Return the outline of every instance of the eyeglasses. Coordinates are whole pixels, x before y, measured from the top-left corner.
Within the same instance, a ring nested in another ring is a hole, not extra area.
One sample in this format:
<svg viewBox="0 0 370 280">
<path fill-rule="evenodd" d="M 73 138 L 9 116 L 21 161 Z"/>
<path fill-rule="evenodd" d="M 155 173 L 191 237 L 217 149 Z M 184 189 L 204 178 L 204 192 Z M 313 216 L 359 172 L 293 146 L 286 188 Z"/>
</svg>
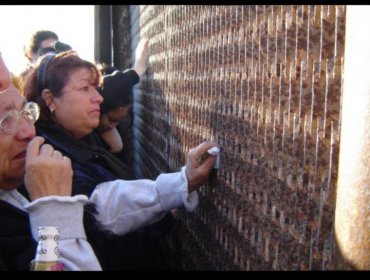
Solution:
<svg viewBox="0 0 370 280">
<path fill-rule="evenodd" d="M 15 134 L 18 130 L 19 120 L 20 122 L 21 117 L 23 117 L 29 124 L 33 124 L 38 120 L 40 113 L 40 109 L 37 103 L 33 102 L 29 102 L 27 103 L 26 103 L 23 110 L 19 112 L 15 110 L 11 110 L 7 112 L 6 113 L 0 120 L 0 130 L 5 133 L 8 134 Z"/>
<path fill-rule="evenodd" d="M 55 53 L 57 52 L 55 48 L 53 47 L 45 47 L 47 48 L 43 48 L 38 51 L 37 54 L 38 57 L 42 56 L 48 53 Z"/>
<path fill-rule="evenodd" d="M 37 52 L 37 56 L 42 56 L 48 53 L 58 53 L 66 51 L 72 50 L 71 46 L 70 46 L 67 44 L 63 43 L 59 41 L 58 41 L 54 43 L 54 45 L 48 47 L 42 48 Z"/>
</svg>

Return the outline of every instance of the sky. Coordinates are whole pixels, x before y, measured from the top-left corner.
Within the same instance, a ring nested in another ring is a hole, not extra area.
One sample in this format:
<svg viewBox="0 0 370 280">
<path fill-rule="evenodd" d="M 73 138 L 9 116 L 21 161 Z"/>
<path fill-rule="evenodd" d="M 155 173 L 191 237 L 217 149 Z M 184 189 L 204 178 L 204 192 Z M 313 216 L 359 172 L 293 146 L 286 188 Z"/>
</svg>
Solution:
<svg viewBox="0 0 370 280">
<path fill-rule="evenodd" d="M 0 5 L 0 49 L 7 66 L 13 73 L 18 74 L 25 69 L 27 60 L 24 56 L 23 49 L 34 32 L 40 30 L 50 30 L 55 32 L 58 36 L 60 41 L 69 44 L 73 49 L 77 51 L 80 57 L 93 62 L 94 60 L 94 5 Z"/>
</svg>

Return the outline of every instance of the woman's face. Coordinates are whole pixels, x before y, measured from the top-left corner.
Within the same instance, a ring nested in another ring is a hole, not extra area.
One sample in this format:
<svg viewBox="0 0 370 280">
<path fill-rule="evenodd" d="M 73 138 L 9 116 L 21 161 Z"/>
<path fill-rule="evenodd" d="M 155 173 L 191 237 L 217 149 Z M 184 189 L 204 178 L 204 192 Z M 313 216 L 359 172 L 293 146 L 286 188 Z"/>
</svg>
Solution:
<svg viewBox="0 0 370 280">
<path fill-rule="evenodd" d="M 22 183 L 25 172 L 25 167 L 26 151 L 28 144 L 35 136 L 35 128 L 33 124 L 29 124 L 22 116 L 19 120 L 17 130 L 12 134 L 8 134 L 0 130 L 0 189 L 9 190 L 17 188 Z M 7 112 L 11 110 L 21 111 L 25 104 L 25 100 L 14 86 L 10 85 L 9 89 L 4 92 L 0 93 L 0 119 L 2 119 Z"/>
<path fill-rule="evenodd" d="M 62 126 L 76 138 L 80 139 L 92 132 L 99 124 L 100 110 L 100 105 L 103 101 L 103 97 L 98 92 L 95 87 L 95 82 L 91 70 L 86 68 L 79 68 L 71 72 L 68 82 L 61 91 L 61 96 L 52 98 L 52 103 L 55 109 L 54 111 L 55 121 Z"/>
</svg>

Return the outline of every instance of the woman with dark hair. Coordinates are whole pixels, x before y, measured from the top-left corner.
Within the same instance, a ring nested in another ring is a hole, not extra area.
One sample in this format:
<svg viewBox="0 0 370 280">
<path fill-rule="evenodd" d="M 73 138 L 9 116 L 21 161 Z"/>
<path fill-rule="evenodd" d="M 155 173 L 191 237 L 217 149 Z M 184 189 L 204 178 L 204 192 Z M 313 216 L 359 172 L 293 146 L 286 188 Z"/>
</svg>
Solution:
<svg viewBox="0 0 370 280">
<path fill-rule="evenodd" d="M 126 195 L 136 197 L 135 204 L 141 207 L 147 207 L 143 212 L 143 219 L 147 219 L 147 215 L 152 216 L 159 211 L 163 215 L 158 215 L 154 222 L 159 220 L 170 212 L 170 205 L 185 205 L 188 210 L 192 210 L 197 204 L 198 200 L 196 192 L 191 191 L 203 183 L 210 173 L 212 166 L 207 164 L 207 168 L 199 169 L 205 165 L 191 159 L 191 168 L 183 167 L 180 172 L 161 174 L 155 181 L 145 180 L 124 181 L 119 179 L 133 179 L 121 162 L 102 146 L 96 134 L 95 129 L 99 124 L 100 108 L 103 98 L 96 89 L 100 85 L 101 79 L 100 73 L 95 65 L 78 57 L 76 53 L 70 51 L 45 56 L 31 73 L 25 88 L 26 97 L 40 106 L 40 118 L 36 125 L 37 134 L 44 137 L 47 143 L 70 158 L 72 162 L 73 176 L 72 194 L 84 194 L 92 198 L 98 189 L 113 201 Z M 89 241 L 93 247 L 104 269 L 156 269 L 152 266 L 153 260 L 147 253 L 150 248 L 150 242 L 159 242 L 152 235 L 148 236 L 145 228 L 120 237 L 116 234 L 122 234 L 138 228 L 137 223 L 141 225 L 140 218 L 132 219 L 125 217 L 126 219 L 104 222 L 104 227 L 108 227 L 115 234 L 106 236 L 96 235 L 90 235 Z M 102 209 L 91 209 L 91 217 L 100 217 Z M 170 196 L 178 198 L 166 201 L 161 198 L 161 194 Z M 160 198 L 149 191 L 156 187 Z M 105 238 L 109 238 L 111 247 L 107 248 L 107 242 L 101 242 Z M 188 175 L 194 173 L 194 180 L 185 181 L 193 177 Z M 206 147 L 210 148 L 215 145 L 209 142 Z M 88 232 L 95 229 L 86 228 Z"/>
<path fill-rule="evenodd" d="M 118 123 L 128 118 L 130 104 L 127 104 L 127 100 L 132 94 L 132 89 L 135 84 L 138 83 L 141 77 L 146 71 L 148 64 L 148 46 L 149 42 L 147 38 L 143 38 L 138 44 L 135 53 L 135 58 L 134 67 L 121 71 L 114 67 L 106 65 L 103 63 L 97 65 L 104 76 L 104 84 L 99 90 L 100 94 L 105 98 L 101 106 L 101 120 L 98 129 L 99 135 L 102 139 L 106 148 L 116 154 L 122 150 L 123 146 L 122 136 L 117 129 Z M 29 61 L 30 66 L 25 72 L 21 74 L 21 78 L 25 80 L 30 70 L 36 63 L 39 58 L 49 53 L 58 53 L 64 51 L 72 50 L 70 45 L 60 42 L 58 36 L 55 32 L 48 30 L 40 30 L 33 33 L 28 44 L 24 50 L 25 55 Z"/>
</svg>

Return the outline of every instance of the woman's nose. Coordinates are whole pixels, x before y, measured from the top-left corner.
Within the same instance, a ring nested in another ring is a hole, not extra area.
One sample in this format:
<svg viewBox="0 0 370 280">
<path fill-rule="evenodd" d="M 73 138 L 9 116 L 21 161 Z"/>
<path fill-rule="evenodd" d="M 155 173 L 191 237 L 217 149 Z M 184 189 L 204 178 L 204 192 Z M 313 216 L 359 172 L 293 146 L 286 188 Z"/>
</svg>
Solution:
<svg viewBox="0 0 370 280">
<path fill-rule="evenodd" d="M 7 90 L 11 82 L 10 72 L 6 66 L 2 56 L 0 52 L 0 92 Z"/>
<path fill-rule="evenodd" d="M 97 90 L 95 90 L 94 101 L 100 103 L 98 104 L 102 103 L 104 98 L 102 96 Z"/>
</svg>

